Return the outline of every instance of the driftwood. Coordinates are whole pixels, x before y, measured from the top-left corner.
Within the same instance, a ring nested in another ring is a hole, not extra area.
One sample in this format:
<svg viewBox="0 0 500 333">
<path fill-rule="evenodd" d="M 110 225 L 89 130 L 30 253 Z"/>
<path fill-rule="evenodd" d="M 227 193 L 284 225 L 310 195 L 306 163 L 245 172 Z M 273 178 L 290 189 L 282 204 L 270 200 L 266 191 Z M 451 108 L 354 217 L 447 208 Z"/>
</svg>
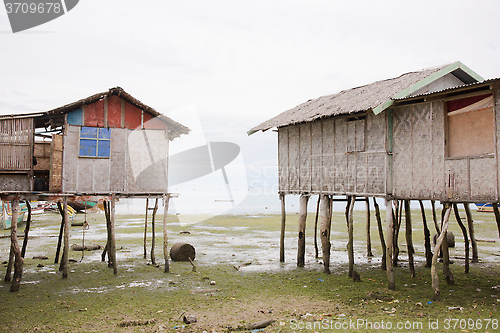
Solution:
<svg viewBox="0 0 500 333">
<path fill-rule="evenodd" d="M 437 238 L 433 256 L 432 261 L 431 271 L 432 285 L 435 300 L 439 300 L 439 296 L 440 292 L 439 287 L 439 279 L 437 273 L 437 262 L 439 249 L 445 238 L 449 223 L 449 216 L 451 212 L 451 205 L 446 205 L 442 208 L 446 211 L 443 217 L 443 221 L 442 230 L 438 238 Z"/>
<path fill-rule="evenodd" d="M 299 267 L 303 267 L 305 263 L 305 232 L 306 228 L 307 210 L 307 204 L 309 199 L 309 195 L 301 195 L 300 198 L 299 219 L 298 224 L 298 243 L 297 266 Z"/>
<path fill-rule="evenodd" d="M 78 244 L 73 244 L 71 248 L 74 251 L 90 251 L 102 249 L 100 245 L 85 245 L 85 246 Z"/>
<path fill-rule="evenodd" d="M 382 254 L 381 268 L 382 270 L 386 270 L 386 245 L 384 237 L 381 219 L 379 206 L 377 202 L 375 197 L 373 197 L 374 206 L 378 229 L 383 255 Z"/>
</svg>

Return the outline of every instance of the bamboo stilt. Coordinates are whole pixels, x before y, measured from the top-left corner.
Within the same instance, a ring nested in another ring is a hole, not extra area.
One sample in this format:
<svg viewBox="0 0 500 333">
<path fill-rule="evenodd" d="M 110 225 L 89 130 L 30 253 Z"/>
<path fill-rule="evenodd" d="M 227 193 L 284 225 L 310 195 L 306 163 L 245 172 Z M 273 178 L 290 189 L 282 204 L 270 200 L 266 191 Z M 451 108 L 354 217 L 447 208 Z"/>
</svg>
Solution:
<svg viewBox="0 0 500 333">
<path fill-rule="evenodd" d="M 445 212 L 443 219 L 442 231 L 437 238 L 433 256 L 431 270 L 432 286 L 434 294 L 434 300 L 439 300 L 439 296 L 440 292 L 439 287 L 439 279 L 437 273 L 437 262 L 439 250 L 444 240 L 445 240 L 449 222 L 449 218 L 451 211 L 451 206 L 446 204 L 444 208 Z"/>
<path fill-rule="evenodd" d="M 10 291 L 15 292 L 19 291 L 20 286 L 22 277 L 24 260 L 21 254 L 21 250 L 18 243 L 17 236 L 17 226 L 19 214 L 19 199 L 14 199 L 12 202 L 12 210 L 11 233 L 11 247 L 13 251 L 14 255 L 14 273 L 12 278 Z"/>
<path fill-rule="evenodd" d="M 110 245 L 108 251 L 108 256 L 111 257 L 114 275 L 117 275 L 117 266 L 116 253 L 115 232 L 115 205 L 116 199 L 115 194 L 111 194 L 110 221 Z"/>
<path fill-rule="evenodd" d="M 448 238 L 447 234 L 447 230 L 446 230 L 444 239 L 443 239 L 441 247 L 442 252 L 443 264 L 443 273 L 445 280 L 448 284 L 454 284 L 454 279 L 450 269 L 449 268 L 450 263 L 449 256 Z M 445 207 L 444 205 L 442 213 L 442 224 L 444 224 L 444 220 L 446 212 Z M 448 206 L 449 204 L 450 211 L 452 207 L 451 204 L 447 203 Z M 443 226 L 441 226 L 441 230 L 443 233 Z"/>
<path fill-rule="evenodd" d="M 394 223 L 393 216 L 394 216 L 392 208 L 392 200 L 386 199 L 385 205 L 386 207 L 386 219 L 387 229 L 386 236 L 387 234 L 386 251 L 386 265 L 388 281 L 388 287 L 391 291 L 395 289 L 395 283 L 392 257 L 394 228 Z"/>
<path fill-rule="evenodd" d="M 381 268 L 382 270 L 386 270 L 386 260 L 387 262 L 386 255 L 386 244 L 385 242 L 383 230 L 379 206 L 377 202 L 375 197 L 373 197 L 374 206 L 376 219 L 377 221 L 378 230 L 381 243 L 381 246 L 383 254 L 382 253 Z"/>
<path fill-rule="evenodd" d="M 398 266 L 399 254 L 399 248 L 398 241 L 402 218 L 402 209 L 403 205 L 401 200 L 396 200 L 396 212 L 394 230 L 393 246 L 394 250 L 393 255 L 393 265 L 394 267 Z"/>
<path fill-rule="evenodd" d="M 319 215 L 320 205 L 321 195 L 319 195 L 318 198 L 316 208 L 315 222 L 314 229 L 314 240 L 315 254 L 315 258 L 317 259 L 319 258 L 319 254 L 317 238 L 318 219 Z"/>
<path fill-rule="evenodd" d="M 151 260 L 153 265 L 156 265 L 155 255 L 154 251 L 155 243 L 155 219 L 158 208 L 158 198 L 156 198 L 155 201 L 155 205 L 153 210 L 151 226 L 152 226 L 152 236 L 151 255 Z"/>
<path fill-rule="evenodd" d="M 164 197 L 164 205 L 163 226 L 163 250 L 165 265 L 164 272 L 167 273 L 169 272 L 169 268 L 168 247 L 168 242 L 167 225 L 167 221 L 169 204 L 170 194 L 166 194 Z"/>
<path fill-rule="evenodd" d="M 368 198 L 369 197 L 366 197 L 366 227 L 367 247 L 367 257 L 372 257 L 374 256 L 372 252 L 370 231 L 371 223 L 370 204 Z"/>
<path fill-rule="evenodd" d="M 458 207 L 456 203 L 454 203 L 453 206 L 454 213 L 456 220 L 460 227 L 464 238 L 465 248 L 465 274 L 469 273 L 469 241 L 466 227 L 465 226 L 461 220 L 459 213 Z"/>
<path fill-rule="evenodd" d="M 60 202 L 58 200 L 57 204 L 58 210 L 61 216 L 61 223 L 56 251 L 54 263 L 57 264 L 59 261 L 60 251 L 64 229 L 65 220 L 64 219 L 64 214 L 63 209 Z"/>
<path fill-rule="evenodd" d="M 404 200 L 405 216 L 405 230 L 407 246 L 408 257 L 409 265 L 409 269 L 412 277 L 415 277 L 414 256 L 414 249 L 412 239 L 412 223 L 411 219 L 410 200 Z"/>
<path fill-rule="evenodd" d="M 353 210 L 355 203 L 355 196 L 351 196 L 351 198 L 349 202 L 348 217 L 348 236 L 349 238 L 347 247 L 348 251 L 349 263 L 349 277 L 353 277 L 354 265 L 354 260 L 353 239 Z"/>
<path fill-rule="evenodd" d="M 469 205 L 469 203 L 464 203 L 464 209 L 466 213 L 469 232 L 471 244 L 472 246 L 472 263 L 478 263 L 479 261 L 478 256 L 477 243 L 475 237 L 474 227 L 473 222 L 471 211 Z"/>
<path fill-rule="evenodd" d="M 281 193 L 280 195 L 281 205 L 281 222 L 280 243 L 280 262 L 285 262 L 285 230 L 286 218 L 285 199 L 285 195 Z"/>
<path fill-rule="evenodd" d="M 425 247 L 426 267 L 431 267 L 432 263 L 432 256 L 433 256 L 432 252 L 430 236 L 430 231 L 428 227 L 427 222 L 424 206 L 422 200 L 419 200 L 420 207 L 422 216 L 424 231 L 424 241 Z"/>
<path fill-rule="evenodd" d="M 107 253 L 108 263 L 108 267 L 112 267 L 112 261 L 110 247 L 111 242 L 110 241 L 111 237 L 110 233 L 111 227 L 110 206 L 110 203 L 108 201 L 104 201 L 103 204 L 106 221 L 107 235 L 107 241 L 106 246 L 103 252 L 102 256 L 103 262 Z"/>
<path fill-rule="evenodd" d="M 298 243 L 297 266 L 299 267 L 303 267 L 305 263 L 305 232 L 306 228 L 307 210 L 307 205 L 309 196 L 305 195 L 301 195 L 300 200 L 299 216 L 298 227 Z"/>
<path fill-rule="evenodd" d="M 321 233 L 322 253 L 324 269 L 324 273 L 330 273 L 330 252 L 331 246 L 330 242 L 331 224 L 331 211 L 330 213 L 331 205 L 331 201 L 329 195 L 321 195 L 320 198 L 321 208 L 320 206 L 321 218 Z"/>
<path fill-rule="evenodd" d="M 27 246 L 29 232 L 31 223 L 32 215 L 31 210 L 31 206 L 29 201 L 26 201 L 27 208 L 28 212 L 28 215 L 26 225 L 24 231 L 24 236 L 22 248 L 21 253 L 21 255 L 24 259 L 25 255 Z"/>
<path fill-rule="evenodd" d="M 147 257 L 147 234 L 148 218 L 149 202 L 149 198 L 146 198 L 146 206 L 145 219 L 144 238 L 144 242 L 143 240 L 144 246 L 143 245 L 144 251 L 143 256 L 145 260 Z"/>
<path fill-rule="evenodd" d="M 68 210 L 67 199 L 66 195 L 63 199 L 63 203 L 64 223 L 64 240 L 63 244 L 64 244 L 60 270 L 62 270 L 62 277 L 67 279 L 68 273 L 69 251 L 69 225 Z"/>
</svg>

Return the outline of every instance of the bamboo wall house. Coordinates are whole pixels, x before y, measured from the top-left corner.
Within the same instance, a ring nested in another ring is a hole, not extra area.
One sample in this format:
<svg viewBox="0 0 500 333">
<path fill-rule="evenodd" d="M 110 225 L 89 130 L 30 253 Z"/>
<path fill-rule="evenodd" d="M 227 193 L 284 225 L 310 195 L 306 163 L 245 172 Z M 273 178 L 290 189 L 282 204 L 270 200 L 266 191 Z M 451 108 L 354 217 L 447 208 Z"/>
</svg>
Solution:
<svg viewBox="0 0 500 333">
<path fill-rule="evenodd" d="M 395 288 L 392 266 L 394 223 L 392 204 L 402 199 L 409 205 L 409 200 L 439 200 L 445 203 L 446 219 L 451 211 L 447 203 L 498 202 L 499 194 L 498 180 L 500 171 L 498 162 L 500 129 L 500 85 L 498 80 L 487 81 L 461 63 L 456 63 L 409 73 L 397 77 L 310 100 L 251 129 L 248 134 L 277 127 L 278 138 L 279 192 L 282 202 L 283 215 L 285 195 L 300 195 L 298 266 L 304 264 L 304 239 L 307 198 L 315 194 L 321 197 L 321 232 L 325 270 L 329 272 L 331 201 L 333 196 L 344 195 L 348 201 L 349 251 L 349 275 L 353 273 L 352 232 L 352 210 L 356 197 L 378 197 L 386 199 L 386 219 L 387 225 L 386 260 L 390 289 Z M 407 212 L 407 239 L 411 270 L 413 266 L 411 236 L 411 221 Z M 438 241 L 446 240 L 446 222 Z M 283 238 L 281 260 L 284 261 Z"/>
<path fill-rule="evenodd" d="M 63 202 L 65 245 L 61 264 L 67 269 L 68 233 L 67 200 L 91 197 L 105 202 L 108 224 L 108 253 L 116 271 L 116 263 L 114 249 L 114 206 L 116 198 L 131 197 L 164 198 L 164 232 L 165 270 L 169 270 L 166 248 L 166 231 L 165 227 L 169 195 L 167 188 L 167 173 L 169 141 L 189 132 L 188 128 L 163 115 L 136 99 L 121 88 L 116 87 L 49 111 L 29 114 L 9 115 L 0 116 L 0 199 L 13 201 L 13 214 L 17 214 L 19 200 L 57 200 Z M 12 225 L 12 242 L 17 262 L 21 262 L 16 235 L 16 225 Z"/>
</svg>

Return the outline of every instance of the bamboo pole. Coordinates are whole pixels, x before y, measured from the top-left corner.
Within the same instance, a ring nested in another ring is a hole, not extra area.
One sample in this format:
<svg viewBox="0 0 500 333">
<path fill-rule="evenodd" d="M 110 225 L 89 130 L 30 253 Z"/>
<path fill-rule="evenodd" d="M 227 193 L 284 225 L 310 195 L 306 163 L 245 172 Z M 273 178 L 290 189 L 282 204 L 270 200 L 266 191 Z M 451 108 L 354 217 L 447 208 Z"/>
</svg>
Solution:
<svg viewBox="0 0 500 333">
<path fill-rule="evenodd" d="M 307 210 L 307 205 L 309 197 L 310 196 L 302 194 L 300 198 L 299 216 L 298 227 L 298 243 L 297 266 L 299 267 L 303 267 L 305 263 L 305 232 L 306 228 Z"/>
<path fill-rule="evenodd" d="M 18 243 L 17 236 L 17 226 L 19 214 L 19 199 L 14 199 L 12 202 L 12 210 L 11 233 L 11 238 L 12 248 L 14 255 L 14 272 L 11 284 L 10 292 L 15 292 L 19 291 L 20 286 L 22 277 L 24 260 L 21 254 L 21 250 Z"/>
<path fill-rule="evenodd" d="M 149 202 L 149 198 L 146 198 L 146 206 L 145 219 L 144 238 L 144 242 L 143 240 L 144 246 L 144 251 L 143 256 L 145 260 L 147 257 L 147 232 L 148 218 Z"/>
<path fill-rule="evenodd" d="M 394 223 L 393 217 L 394 217 L 392 206 L 392 200 L 386 199 L 385 203 L 386 209 L 386 219 L 387 229 L 386 236 L 387 234 L 386 251 L 386 265 L 388 281 L 388 287 L 391 291 L 395 289 L 395 283 L 392 257 L 393 247 Z"/>
<path fill-rule="evenodd" d="M 319 215 L 320 205 L 321 195 L 318 195 L 318 198 L 316 206 L 315 224 L 314 227 L 314 240 L 315 254 L 315 258 L 317 259 L 319 258 L 319 254 L 317 238 L 318 219 Z"/>
<path fill-rule="evenodd" d="M 383 230 L 379 206 L 377 202 L 375 197 L 373 197 L 374 206 L 376 219 L 377 221 L 378 230 L 381 243 L 382 253 L 381 268 L 382 270 L 386 270 L 386 244 L 385 242 Z"/>
<path fill-rule="evenodd" d="M 348 218 L 348 236 L 349 238 L 347 247 L 348 251 L 349 265 L 349 272 L 348 276 L 353 278 L 354 264 L 354 260 L 353 239 L 353 210 L 355 203 L 355 196 L 351 196 L 351 200 L 349 201 Z"/>
<path fill-rule="evenodd" d="M 372 257 L 374 256 L 372 252 L 371 241 L 370 231 L 371 223 L 370 204 L 367 196 L 366 199 L 366 227 L 367 247 L 367 255 L 368 257 Z"/>
<path fill-rule="evenodd" d="M 285 196 L 282 192 L 280 195 L 281 207 L 281 223 L 280 244 L 280 262 L 285 262 L 285 231 L 286 217 L 285 200 Z"/>
<path fill-rule="evenodd" d="M 59 261 L 60 251 L 64 229 L 64 224 L 65 224 L 63 208 L 62 209 L 61 203 L 59 200 L 57 203 L 58 210 L 61 216 L 61 223 L 56 251 L 54 263 L 57 264 Z"/>
<path fill-rule="evenodd" d="M 451 211 L 451 207 L 448 203 L 444 205 L 445 213 L 443 219 L 442 231 L 437 238 L 436 243 L 432 260 L 431 272 L 432 286 L 434 294 L 434 300 L 439 300 L 439 296 L 440 292 L 439 287 L 439 279 L 437 273 L 437 262 L 439 250 L 444 239 L 446 239 L 446 235 L 448 227 L 449 222 L 449 218 Z"/>
<path fill-rule="evenodd" d="M 115 232 L 115 205 L 116 199 L 115 194 L 112 194 L 111 197 L 110 218 L 110 245 L 108 251 L 108 256 L 111 257 L 114 275 L 117 275 L 117 266 L 116 253 Z"/>
<path fill-rule="evenodd" d="M 432 263 L 432 255 L 433 257 L 431 246 L 430 235 L 430 231 L 428 227 L 427 222 L 424 206 L 422 200 L 419 200 L 420 208 L 422 216 L 424 231 L 424 237 L 425 251 L 426 263 L 425 267 L 431 267 Z"/>
<path fill-rule="evenodd" d="M 155 219 L 158 208 L 158 198 L 155 198 L 155 204 L 152 215 L 152 224 L 151 222 L 152 228 L 152 236 L 151 255 L 151 260 L 153 265 L 156 265 L 155 255 L 154 251 L 155 243 Z"/>
<path fill-rule="evenodd" d="M 461 220 L 459 213 L 458 207 L 456 203 L 454 203 L 453 206 L 454 213 L 456 220 L 460 227 L 464 238 L 465 248 L 465 274 L 469 273 L 469 241 L 466 227 L 465 226 Z"/>
<path fill-rule="evenodd" d="M 321 215 L 321 233 L 322 253 L 324 269 L 324 273 L 330 273 L 330 252 L 331 246 L 330 242 L 331 226 L 331 211 L 330 213 L 331 201 L 329 195 L 321 195 L 320 198 L 321 205 L 320 209 Z"/>
<path fill-rule="evenodd" d="M 168 210 L 169 204 L 170 194 L 166 194 L 164 197 L 164 205 L 163 226 L 163 252 L 164 256 L 165 264 L 164 272 L 167 273 L 169 272 L 169 268 L 168 247 L 168 243 L 167 224 L 167 220 Z"/>
<path fill-rule="evenodd" d="M 62 270 L 62 276 L 63 278 L 67 278 L 68 274 L 68 270 L 69 250 L 69 224 L 68 211 L 67 196 L 63 197 L 63 203 L 64 225 L 64 240 L 63 245 L 64 243 L 60 270 Z"/>
<path fill-rule="evenodd" d="M 472 263 L 478 263 L 479 261 L 478 256 L 477 243 L 475 237 L 474 227 L 473 222 L 471 211 L 469 205 L 469 203 L 463 203 L 466 214 L 471 244 L 472 246 Z"/>
<path fill-rule="evenodd" d="M 414 249 L 412 239 L 412 223 L 411 219 L 410 200 L 404 200 L 405 216 L 405 230 L 407 246 L 408 257 L 409 265 L 410 272 L 412 277 L 415 277 L 414 256 Z"/>
<path fill-rule="evenodd" d="M 27 246 L 29 232 L 32 218 L 31 206 L 29 201 L 25 201 L 26 205 L 27 205 L 28 215 L 26 225 L 24 231 L 24 236 L 22 248 L 21 253 L 21 255 L 24 259 L 25 255 Z"/>
</svg>

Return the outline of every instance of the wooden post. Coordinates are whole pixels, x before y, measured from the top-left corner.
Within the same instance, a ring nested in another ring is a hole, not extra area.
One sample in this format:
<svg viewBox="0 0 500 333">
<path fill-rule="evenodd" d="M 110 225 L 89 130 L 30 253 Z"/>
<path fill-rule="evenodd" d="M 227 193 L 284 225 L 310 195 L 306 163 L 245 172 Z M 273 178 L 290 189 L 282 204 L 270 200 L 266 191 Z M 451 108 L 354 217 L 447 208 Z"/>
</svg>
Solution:
<svg viewBox="0 0 500 333">
<path fill-rule="evenodd" d="M 324 273 L 330 273 L 330 252 L 331 246 L 330 242 L 331 226 L 331 211 L 330 213 L 331 201 L 329 195 L 321 195 L 320 198 L 321 208 L 320 206 L 321 218 L 321 233 L 322 253 L 324 268 Z"/>
<path fill-rule="evenodd" d="M 317 238 L 318 216 L 319 218 L 320 203 L 321 195 L 318 195 L 318 198 L 316 208 L 315 222 L 314 229 L 314 240 L 315 254 L 315 258 L 318 259 L 319 257 L 318 245 Z"/>
<path fill-rule="evenodd" d="M 386 265 L 388 281 L 388 287 L 391 291 L 395 289 L 395 281 L 394 276 L 392 255 L 393 245 L 394 225 L 392 205 L 392 200 L 386 199 L 385 203 L 386 209 L 386 219 L 387 229 L 386 236 L 387 234 L 386 251 Z"/>
<path fill-rule="evenodd" d="M 387 262 L 386 255 L 386 245 L 384 237 L 382 223 L 381 219 L 379 206 L 377 202 L 375 197 L 373 197 L 374 206 L 375 210 L 375 214 L 377 222 L 378 230 L 381 243 L 382 253 L 383 253 L 381 263 L 381 268 L 382 270 L 386 270 L 386 260 Z"/>
<path fill-rule="evenodd" d="M 466 214 L 471 244 L 472 246 L 472 262 L 474 263 L 478 263 L 479 261 L 478 256 L 477 243 L 475 237 L 473 221 L 471 211 L 469 205 L 469 203 L 463 203 Z"/>
<path fill-rule="evenodd" d="M 496 221 L 498 230 L 499 232 L 499 237 L 500 235 L 500 215 L 497 203 L 492 203 L 492 205 Z"/>
<path fill-rule="evenodd" d="M 436 211 L 435 206 L 435 201 L 433 200 L 431 200 L 432 212 L 433 220 L 436 231 L 436 233 L 440 234 L 441 233 L 439 225 L 437 219 Z"/>
<path fill-rule="evenodd" d="M 466 227 L 465 226 L 461 220 L 457 204 L 455 202 L 453 205 L 454 213 L 456 220 L 460 227 L 464 238 L 465 248 L 465 274 L 469 273 L 469 241 Z"/>
<path fill-rule="evenodd" d="M 166 194 L 164 197 L 164 205 L 163 226 L 163 251 L 165 263 L 165 267 L 164 272 L 167 273 L 169 272 L 169 267 L 168 248 L 167 221 L 167 217 L 169 204 L 170 194 Z"/>
<path fill-rule="evenodd" d="M 11 292 L 15 292 L 19 291 L 20 286 L 22 277 L 24 260 L 21 254 L 21 250 L 18 243 L 17 236 L 17 226 L 19 214 L 19 199 L 14 199 L 12 202 L 12 210 L 11 233 L 11 247 L 13 251 L 15 260 L 14 261 L 14 272 L 10 290 Z"/>
<path fill-rule="evenodd" d="M 285 198 L 285 194 L 281 193 L 280 192 L 281 208 L 281 223 L 280 244 L 280 262 L 285 262 L 285 229 L 286 219 Z"/>
<path fill-rule="evenodd" d="M 158 209 L 158 198 L 155 198 L 155 205 L 153 210 L 152 219 L 152 236 L 151 255 L 151 260 L 153 265 L 156 265 L 155 255 L 154 251 L 155 243 L 155 221 L 156 213 Z"/>
<path fill-rule="evenodd" d="M 69 250 L 69 224 L 68 211 L 67 198 L 65 195 L 63 198 L 63 203 L 64 225 L 64 240 L 63 253 L 61 261 L 60 270 L 62 270 L 62 276 L 63 278 L 67 278 L 68 274 L 68 270 Z"/>
<path fill-rule="evenodd" d="M 115 205 L 116 199 L 115 194 L 112 194 L 111 197 L 110 218 L 110 240 L 109 244 L 108 255 L 111 259 L 113 268 L 114 275 L 118 274 L 117 273 L 116 247 L 115 240 Z"/>
<path fill-rule="evenodd" d="M 398 244 L 399 233 L 401 225 L 402 217 L 402 209 L 403 205 L 401 200 L 396 200 L 396 211 L 395 222 L 394 231 L 393 246 L 394 250 L 393 255 L 393 266 L 398 266 L 399 247 Z"/>
<path fill-rule="evenodd" d="M 443 219 L 442 231 L 437 239 L 432 260 L 431 273 L 432 282 L 432 286 L 434 294 L 434 300 L 439 300 L 439 296 L 440 292 L 439 287 L 439 279 L 437 273 L 437 261 L 439 254 L 439 250 L 443 241 L 446 237 L 449 221 L 449 216 L 451 211 L 451 207 L 448 203 L 444 205 L 445 213 Z"/>
<path fill-rule="evenodd" d="M 143 255 L 145 260 L 147 257 L 147 232 L 148 218 L 149 202 L 149 198 L 146 198 L 146 207 L 145 220 L 144 239 L 144 253 Z"/>
<path fill-rule="evenodd" d="M 299 267 L 303 267 L 305 263 L 305 232 L 306 228 L 307 210 L 307 204 L 309 199 L 309 195 L 302 194 L 300 198 L 299 216 L 298 227 L 298 243 L 297 266 Z"/>
<path fill-rule="evenodd" d="M 12 270 L 14 263 L 15 256 L 13 246 L 12 239 L 10 248 L 8 266 L 7 264 L 6 274 L 4 280 L 4 282 L 10 282 L 12 279 Z M 11 229 L 12 227 L 12 222 L 11 224 Z"/>
<path fill-rule="evenodd" d="M 441 230 L 443 234 L 443 231 L 445 235 L 441 246 L 443 257 L 443 275 L 447 284 L 451 285 L 454 284 L 454 278 L 449 267 L 450 263 L 449 256 L 448 239 L 447 234 L 447 229 L 445 232 L 443 227 L 442 225 Z M 444 219 L 446 214 L 444 207 L 443 208 L 443 212 L 445 212 L 443 215 L 443 225 L 444 223 Z M 448 203 L 450 212 L 452 207 L 450 203 Z"/>
<path fill-rule="evenodd" d="M 366 202 L 366 226 L 367 246 L 367 257 L 372 257 L 374 256 L 372 252 L 371 243 L 370 229 L 371 225 L 370 206 L 368 197 L 365 198 Z"/>
<path fill-rule="evenodd" d="M 63 209 L 60 202 L 58 200 L 57 204 L 58 210 L 61 216 L 61 223 L 56 251 L 54 263 L 57 264 L 59 261 L 60 251 L 64 229 L 65 222 L 64 218 L 64 214 Z"/>
<path fill-rule="evenodd" d="M 26 225 L 24 231 L 24 235 L 23 244 L 21 252 L 21 255 L 24 259 L 27 246 L 28 238 L 30 227 L 32 217 L 31 210 L 31 206 L 29 200 L 25 201 L 25 202 L 27 206 L 28 214 Z"/>
<path fill-rule="evenodd" d="M 107 253 L 108 261 L 108 267 L 112 267 L 112 261 L 110 253 L 110 241 L 111 237 L 110 232 L 111 229 L 110 206 L 109 202 L 106 199 L 103 203 L 104 211 L 106 220 L 107 236 L 107 240 L 106 245 L 101 257 L 102 261 L 105 261 L 106 255 Z"/>
<path fill-rule="evenodd" d="M 413 257 L 414 251 L 414 249 L 412 241 L 412 224 L 411 219 L 410 200 L 404 200 L 405 216 L 405 230 L 407 246 L 408 257 L 409 265 L 410 272 L 412 277 L 415 277 L 414 256 Z"/>
<path fill-rule="evenodd" d="M 349 262 L 349 271 L 348 276 L 353 278 L 354 262 L 353 237 L 353 210 L 355 203 L 355 196 L 351 196 L 351 198 L 349 202 L 348 219 L 348 236 L 349 238 L 347 246 Z"/>
<path fill-rule="evenodd" d="M 425 247 L 426 267 L 431 267 L 432 263 L 432 253 L 430 237 L 430 232 L 427 223 L 425 211 L 424 206 L 422 200 L 419 200 L 419 201 L 422 217 L 424 229 L 424 239 Z"/>
</svg>

